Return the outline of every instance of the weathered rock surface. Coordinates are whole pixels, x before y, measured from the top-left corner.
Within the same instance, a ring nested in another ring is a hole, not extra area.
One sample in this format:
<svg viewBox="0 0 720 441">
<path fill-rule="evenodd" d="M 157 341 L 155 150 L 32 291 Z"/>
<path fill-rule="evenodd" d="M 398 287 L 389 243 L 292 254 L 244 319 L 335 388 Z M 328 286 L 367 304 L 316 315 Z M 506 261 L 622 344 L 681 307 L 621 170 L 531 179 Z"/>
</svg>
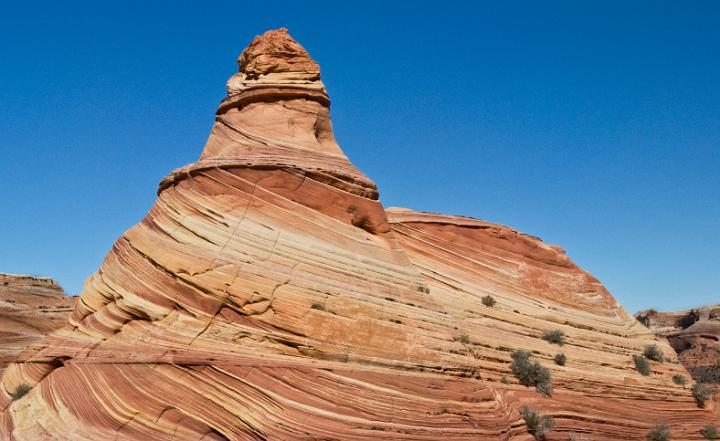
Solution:
<svg viewBox="0 0 720 441">
<path fill-rule="evenodd" d="M 68 326 L 31 347 L 5 373 L 0 390 L 0 438 L 18 440 L 260 440 L 532 440 L 517 409 L 526 404 L 555 417 L 556 429 L 547 439 L 564 441 L 571 432 L 587 433 L 595 440 L 641 440 L 651 424 L 669 423 L 677 439 L 700 439 L 698 428 L 719 418 L 715 410 L 697 408 L 687 388 L 672 384 L 671 375 L 687 372 L 677 361 L 653 365 L 653 375 L 644 378 L 633 369 L 632 356 L 654 341 L 668 353 L 673 351 L 624 311 L 597 280 L 573 264 L 561 250 L 509 228 L 467 218 L 382 209 L 374 183 L 351 164 L 335 141 L 329 117 L 329 101 L 314 61 L 283 29 L 258 37 L 239 59 L 240 72 L 228 82 L 228 95 L 217 111 L 215 124 L 199 161 L 176 171 L 161 182 L 157 201 L 145 219 L 118 239 L 97 273 L 88 280 Z M 510 373 L 510 352 L 525 348 L 553 372 L 555 391 L 548 399 L 517 383 Z M 564 330 L 568 341 L 562 348 L 539 339 L 543 331 Z M 33 389 L 14 402 L 8 392 L 25 382 Z M 566 366 L 555 366 L 550 360 L 560 350 L 569 356 Z M 481 298 L 489 293 L 498 301 L 494 307 L 483 306 Z"/>
<path fill-rule="evenodd" d="M 720 382 L 720 305 L 711 305 L 705 307 L 673 312 L 659 312 L 655 310 L 642 311 L 636 314 L 636 318 L 651 329 L 655 334 L 666 339 L 677 353 L 679 359 L 697 381 Z"/>
<path fill-rule="evenodd" d="M 62 288 L 53 279 L 21 275 L 0 273 L 0 376 L 8 364 L 23 350 L 31 343 L 43 337 L 53 331 L 65 325 L 75 303 L 75 298 L 66 296 Z"/>
</svg>

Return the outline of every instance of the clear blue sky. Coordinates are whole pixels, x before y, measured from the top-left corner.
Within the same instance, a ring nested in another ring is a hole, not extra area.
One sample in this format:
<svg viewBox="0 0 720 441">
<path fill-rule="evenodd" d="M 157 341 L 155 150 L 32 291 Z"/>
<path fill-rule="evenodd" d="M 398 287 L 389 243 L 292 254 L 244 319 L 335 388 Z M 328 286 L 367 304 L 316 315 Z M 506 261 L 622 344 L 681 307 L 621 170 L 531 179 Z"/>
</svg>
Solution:
<svg viewBox="0 0 720 441">
<path fill-rule="evenodd" d="M 206 139 L 227 78 L 236 71 L 235 58 L 253 37 L 269 28 L 286 27 L 319 63 L 333 103 L 332 114 L 336 136 L 350 160 L 377 182 L 385 205 L 472 216 L 506 224 L 565 247 L 570 257 L 599 278 L 630 311 L 651 307 L 670 309 L 720 302 L 720 2 L 452 2 L 319 2 L 142 2 L 33 2 L 26 6 L 5 3 L 0 14 L 0 208 L 0 271 L 42 274 L 57 278 L 70 294 L 79 292 L 85 279 L 95 271 L 116 238 L 143 217 L 154 201 L 157 183 L 172 169 L 197 160 Z"/>
</svg>

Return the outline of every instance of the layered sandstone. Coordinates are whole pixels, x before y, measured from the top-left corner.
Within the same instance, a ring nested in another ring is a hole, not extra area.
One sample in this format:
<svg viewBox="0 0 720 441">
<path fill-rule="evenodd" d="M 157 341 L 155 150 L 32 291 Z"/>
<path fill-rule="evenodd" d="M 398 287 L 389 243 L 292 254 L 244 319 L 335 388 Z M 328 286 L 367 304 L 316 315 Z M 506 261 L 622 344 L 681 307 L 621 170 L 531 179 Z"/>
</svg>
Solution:
<svg viewBox="0 0 720 441">
<path fill-rule="evenodd" d="M 67 321 L 75 302 L 74 298 L 66 296 L 62 288 L 53 279 L 23 275 L 0 273 L 0 376 L 8 364 L 23 350 L 31 343 L 41 338 L 64 325 Z"/>
<path fill-rule="evenodd" d="M 711 305 L 699 308 L 672 312 L 659 312 L 655 310 L 649 310 L 640 312 L 635 316 L 640 322 L 647 326 L 657 335 L 666 339 L 677 353 L 679 359 L 697 381 L 720 382 L 720 305 Z"/>
<path fill-rule="evenodd" d="M 687 373 L 677 360 L 653 365 L 653 375 L 644 378 L 634 370 L 631 357 L 652 342 L 673 351 L 623 310 L 597 280 L 573 264 L 561 249 L 503 226 L 466 218 L 383 208 L 375 184 L 351 164 L 334 139 L 329 116 L 329 101 L 316 63 L 283 29 L 257 37 L 239 58 L 239 73 L 231 78 L 200 161 L 175 171 L 161 182 L 156 203 L 145 218 L 117 241 L 100 268 L 87 282 L 67 327 L 28 349 L 3 377 L 0 400 L 0 431 L 3 439 L 139 440 L 401 440 L 532 440 L 517 409 L 526 404 L 555 417 L 556 429 L 547 439 L 564 441 L 570 433 L 588 433 L 594 440 L 643 439 L 649 426 L 663 421 L 671 425 L 677 439 L 699 439 L 698 428 L 719 418 L 715 410 L 697 408 L 687 388 L 672 384 L 671 375 Z M 553 372 L 555 392 L 546 398 L 517 383 L 510 373 L 510 353 L 525 348 Z M 564 330 L 568 342 L 561 348 L 539 339 L 543 331 Z M 9 392 L 26 382 L 33 390 L 14 402 Z M 550 360 L 560 350 L 569 356 L 566 366 L 555 366 Z M 483 306 L 481 298 L 490 294 L 497 300 L 495 307 Z"/>
</svg>

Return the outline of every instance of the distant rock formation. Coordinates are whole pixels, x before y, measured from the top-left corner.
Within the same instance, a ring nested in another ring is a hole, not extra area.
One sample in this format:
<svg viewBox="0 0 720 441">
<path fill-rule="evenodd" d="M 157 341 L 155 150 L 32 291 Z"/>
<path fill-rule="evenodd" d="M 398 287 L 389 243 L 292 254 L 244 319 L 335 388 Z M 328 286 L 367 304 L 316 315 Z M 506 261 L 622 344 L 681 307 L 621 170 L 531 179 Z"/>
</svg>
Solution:
<svg viewBox="0 0 720 441">
<path fill-rule="evenodd" d="M 548 440 L 566 440 L 572 432 L 590 436 L 595 441 L 642 440 L 651 425 L 668 423 L 677 439 L 699 439 L 698 428 L 719 420 L 715 408 L 698 408 L 687 386 L 673 384 L 672 375 L 688 375 L 669 347 L 627 313 L 597 280 L 571 262 L 561 249 L 507 227 L 468 218 L 383 208 L 375 183 L 353 166 L 335 141 L 329 115 L 329 102 L 317 65 L 283 28 L 257 37 L 239 58 L 239 73 L 231 78 L 200 161 L 176 170 L 161 182 L 156 202 L 144 220 L 120 236 L 98 271 L 87 282 L 67 327 L 32 345 L 5 371 L 0 389 L 0 440 L 125 440 L 532 440 L 519 409 L 527 405 L 556 420 Z M 524 349 L 527 368 L 547 386 L 547 397 L 524 385 L 512 374 L 511 353 Z M 670 356 L 668 362 L 651 364 L 651 376 L 636 372 L 632 358 L 654 343 Z M 32 389 L 17 400 L 11 394 L 25 383 Z M 567 356 L 560 364 L 553 361 L 560 352 Z"/>
<path fill-rule="evenodd" d="M 641 311 L 635 315 L 638 320 L 653 331 L 656 335 L 666 338 L 678 355 L 679 359 L 688 370 L 696 381 L 720 383 L 720 304 L 673 312 L 659 312 L 655 310 Z"/>
<path fill-rule="evenodd" d="M 66 296 L 62 288 L 53 279 L 21 275 L 0 273 L 0 376 L 8 364 L 23 350 L 30 344 L 51 332 L 65 325 L 75 303 L 75 298 Z"/>
</svg>

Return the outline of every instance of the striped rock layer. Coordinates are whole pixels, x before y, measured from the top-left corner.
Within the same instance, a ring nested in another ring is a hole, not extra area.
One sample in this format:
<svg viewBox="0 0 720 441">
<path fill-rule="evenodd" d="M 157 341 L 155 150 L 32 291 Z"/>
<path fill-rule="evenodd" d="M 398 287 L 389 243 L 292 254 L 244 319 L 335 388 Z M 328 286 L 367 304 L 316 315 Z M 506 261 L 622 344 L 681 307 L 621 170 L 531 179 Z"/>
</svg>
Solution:
<svg viewBox="0 0 720 441">
<path fill-rule="evenodd" d="M 66 296 L 62 288 L 52 279 L 27 275 L 0 273 L 0 376 L 8 364 L 14 360 L 27 346 L 43 337 L 47 334 L 65 325 L 75 303 L 75 298 Z"/>
<path fill-rule="evenodd" d="M 257 37 L 239 59 L 239 73 L 228 81 L 228 96 L 220 105 L 212 131 L 199 161 L 175 171 L 161 182 L 157 200 L 145 219 L 120 237 L 97 272 L 87 282 L 67 327 L 28 349 L 5 373 L 0 390 L 0 438 L 6 440 L 482 440 L 532 440 L 518 409 L 525 404 L 555 418 L 556 428 L 547 439 L 566 440 L 570 433 L 587 433 L 595 440 L 643 439 L 650 425 L 667 421 L 678 439 L 700 439 L 698 428 L 719 418 L 714 409 L 698 409 L 687 388 L 671 383 L 672 374 L 688 374 L 676 359 L 654 366 L 651 377 L 636 373 L 631 357 L 652 342 L 673 351 L 623 310 L 597 280 L 573 264 L 560 249 L 506 227 L 466 218 L 383 209 L 374 183 L 351 164 L 334 139 L 329 117 L 329 101 L 316 62 L 282 29 Z M 555 393 L 547 398 L 519 384 L 510 373 L 510 353 L 517 348 L 535 351 L 534 357 L 553 372 Z M 562 348 L 539 339 L 543 330 L 564 330 L 568 341 Z M 9 393 L 24 382 L 33 389 L 15 402 Z M 561 349 L 569 359 L 563 368 L 549 361 Z M 483 306 L 481 298 L 489 293 L 498 301 L 494 307 Z"/>
</svg>

